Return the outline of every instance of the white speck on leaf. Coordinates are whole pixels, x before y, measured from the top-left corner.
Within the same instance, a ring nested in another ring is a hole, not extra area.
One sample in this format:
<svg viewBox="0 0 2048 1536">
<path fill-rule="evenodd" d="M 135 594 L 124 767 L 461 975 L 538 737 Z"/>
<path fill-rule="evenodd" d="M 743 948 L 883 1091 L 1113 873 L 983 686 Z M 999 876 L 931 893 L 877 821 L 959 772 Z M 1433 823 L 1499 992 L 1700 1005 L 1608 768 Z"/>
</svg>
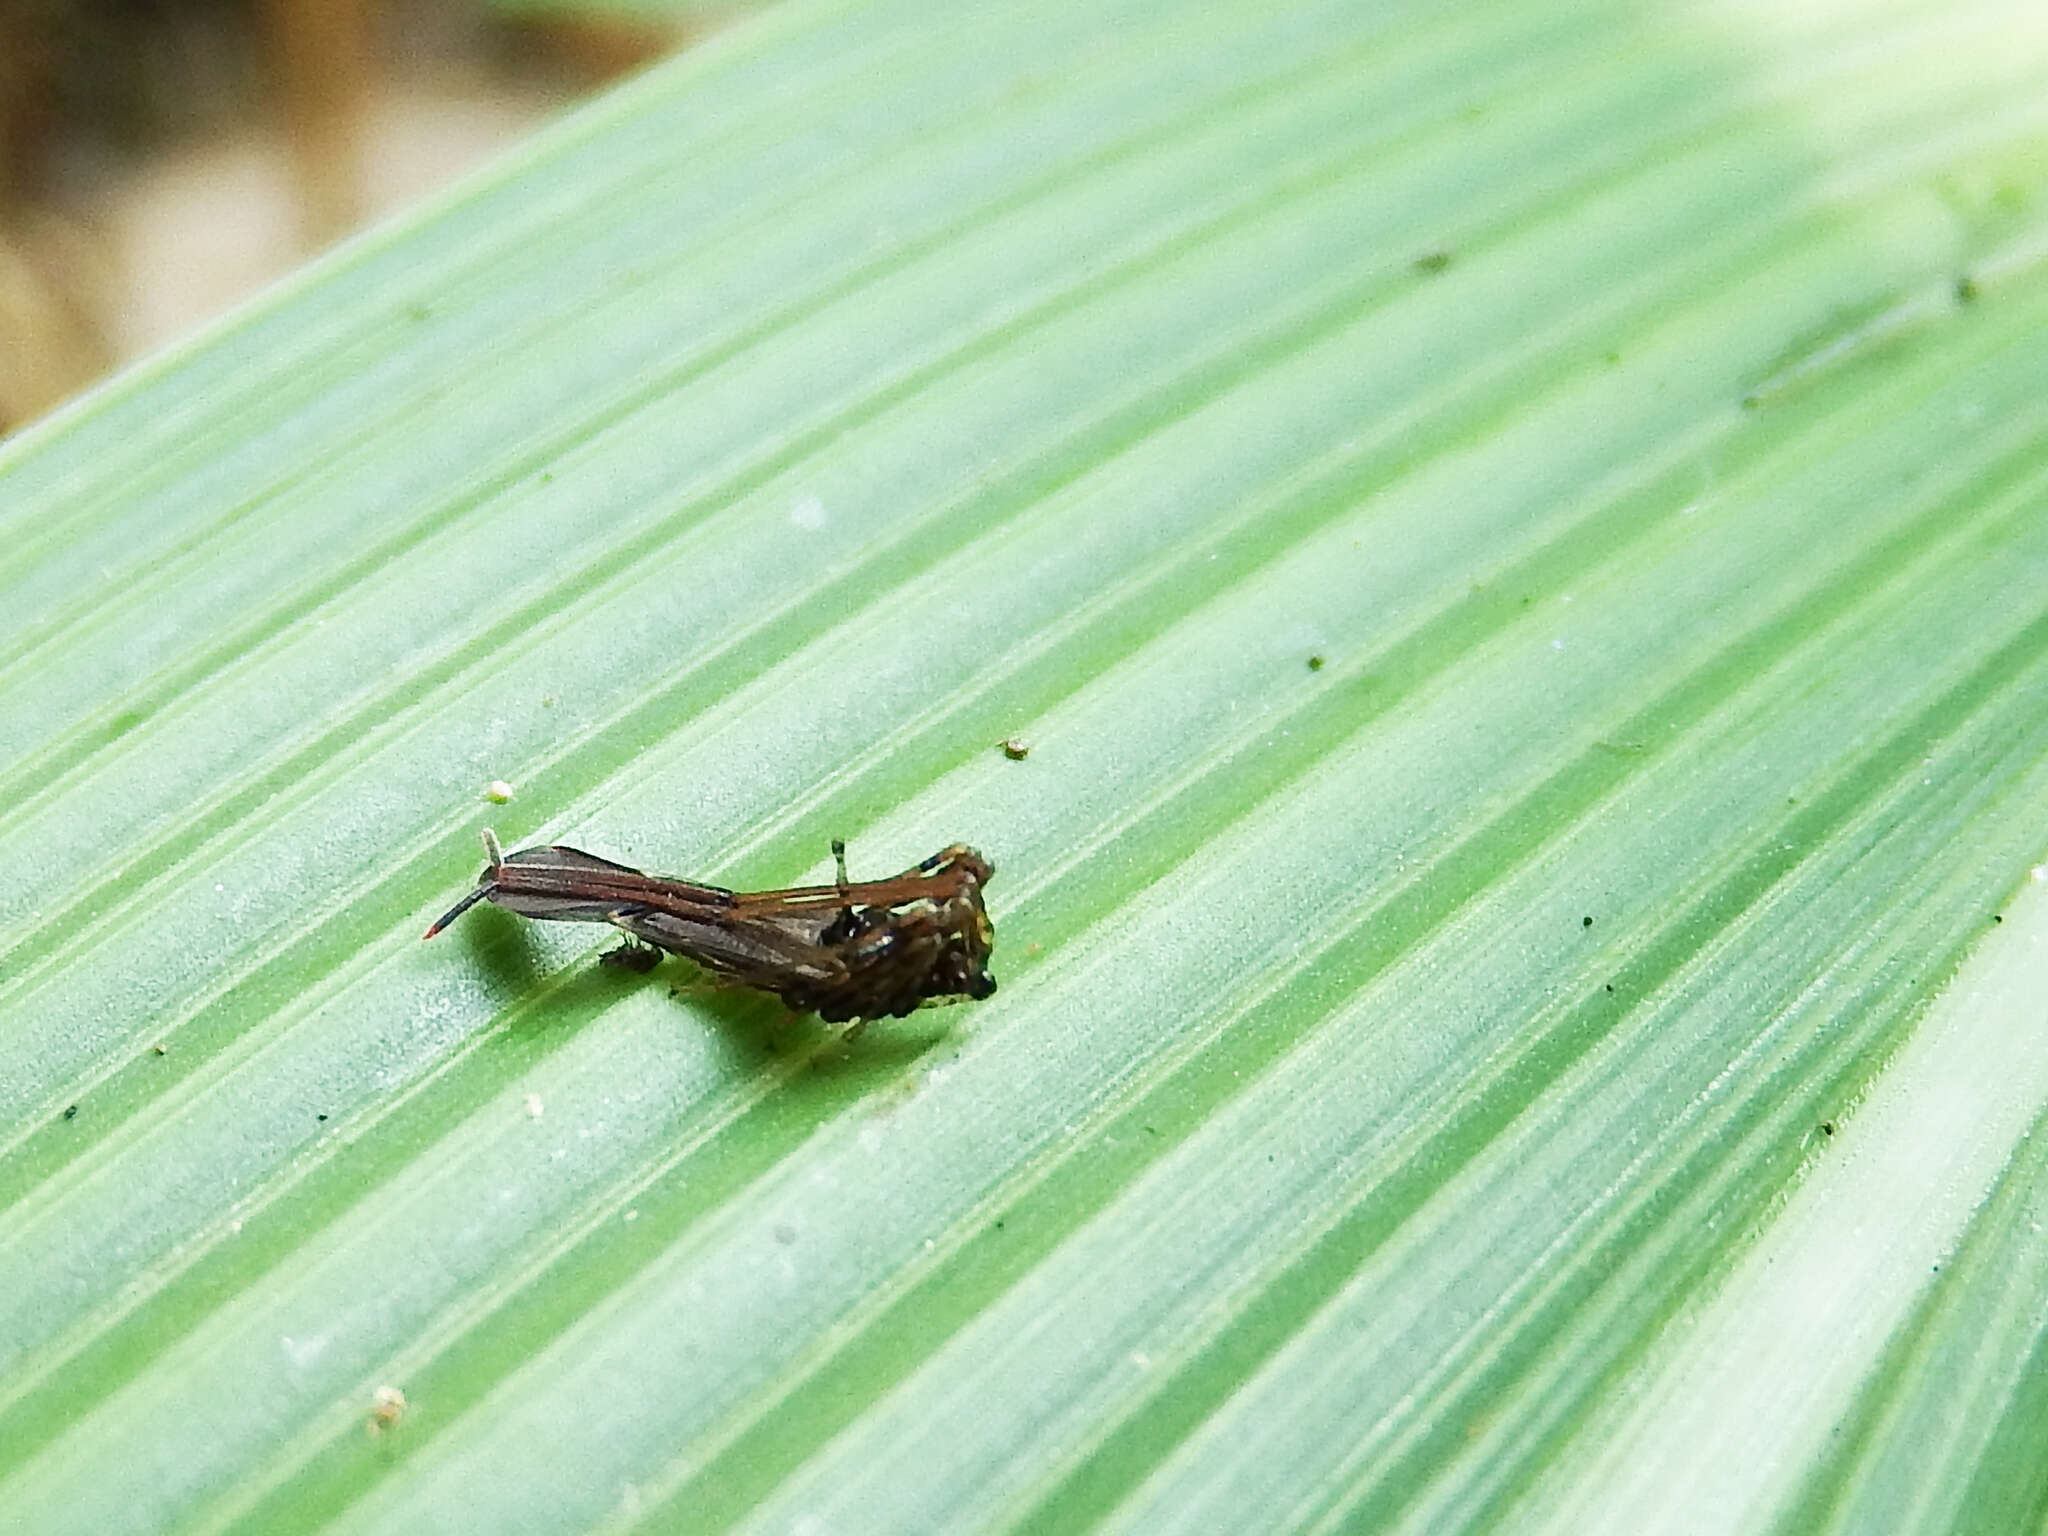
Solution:
<svg viewBox="0 0 2048 1536">
<path fill-rule="evenodd" d="M 367 1427 L 374 1433 L 390 1428 L 398 1422 L 406 1410 L 407 1402 L 403 1391 L 394 1385 L 379 1385 L 372 1394 L 372 1405 Z"/>
</svg>

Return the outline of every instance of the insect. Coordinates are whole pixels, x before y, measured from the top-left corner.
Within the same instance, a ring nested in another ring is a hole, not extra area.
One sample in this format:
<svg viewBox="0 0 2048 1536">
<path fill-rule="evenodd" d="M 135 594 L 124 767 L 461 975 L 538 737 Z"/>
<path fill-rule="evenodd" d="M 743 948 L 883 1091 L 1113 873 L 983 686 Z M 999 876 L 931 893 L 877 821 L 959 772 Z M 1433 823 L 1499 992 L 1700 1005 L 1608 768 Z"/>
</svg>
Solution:
<svg viewBox="0 0 2048 1536">
<path fill-rule="evenodd" d="M 906 1015 L 924 1003 L 991 996 L 997 987 L 986 966 L 995 935 L 981 895 L 994 867 L 971 847 L 953 844 L 893 878 L 856 884 L 848 879 L 843 840 L 832 840 L 839 875 L 834 885 L 746 893 L 648 874 L 571 847 L 554 845 L 504 852 L 492 831 L 483 832 L 488 861 L 475 889 L 427 930 L 429 940 L 481 899 L 535 919 L 610 923 L 646 944 L 683 956 L 718 975 L 777 996 L 791 1008 L 834 1023 Z"/>
</svg>

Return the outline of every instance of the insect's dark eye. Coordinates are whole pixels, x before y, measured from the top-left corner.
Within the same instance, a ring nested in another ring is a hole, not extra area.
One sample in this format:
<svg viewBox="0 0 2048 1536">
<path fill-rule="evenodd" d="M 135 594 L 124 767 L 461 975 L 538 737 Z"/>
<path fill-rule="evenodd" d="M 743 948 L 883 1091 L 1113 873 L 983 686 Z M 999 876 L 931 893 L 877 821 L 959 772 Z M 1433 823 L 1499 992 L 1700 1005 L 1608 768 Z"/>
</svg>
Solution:
<svg viewBox="0 0 2048 1536">
<path fill-rule="evenodd" d="M 972 999 L 981 1000 L 993 995 L 997 988 L 997 982 L 985 969 L 967 978 L 965 990 Z"/>
</svg>

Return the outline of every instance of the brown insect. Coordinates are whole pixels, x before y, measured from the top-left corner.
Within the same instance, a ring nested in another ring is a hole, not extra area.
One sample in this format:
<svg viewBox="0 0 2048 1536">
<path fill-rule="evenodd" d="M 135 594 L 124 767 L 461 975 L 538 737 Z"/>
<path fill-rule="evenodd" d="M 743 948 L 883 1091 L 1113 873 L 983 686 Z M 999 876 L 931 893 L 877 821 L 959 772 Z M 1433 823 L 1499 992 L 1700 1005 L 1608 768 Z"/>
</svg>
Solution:
<svg viewBox="0 0 2048 1536">
<path fill-rule="evenodd" d="M 891 879 L 854 884 L 847 877 L 844 842 L 832 840 L 839 875 L 835 885 L 746 893 L 648 874 L 570 847 L 555 845 L 504 852 L 491 830 L 482 834 L 489 861 L 476 888 L 427 931 L 430 939 L 480 899 L 536 919 L 610 923 L 647 944 L 685 957 L 720 976 L 777 996 L 790 1008 L 836 1022 L 906 1015 L 926 1002 L 989 997 L 997 987 L 986 965 L 995 936 L 981 894 L 994 869 L 976 850 L 955 843 Z"/>
</svg>

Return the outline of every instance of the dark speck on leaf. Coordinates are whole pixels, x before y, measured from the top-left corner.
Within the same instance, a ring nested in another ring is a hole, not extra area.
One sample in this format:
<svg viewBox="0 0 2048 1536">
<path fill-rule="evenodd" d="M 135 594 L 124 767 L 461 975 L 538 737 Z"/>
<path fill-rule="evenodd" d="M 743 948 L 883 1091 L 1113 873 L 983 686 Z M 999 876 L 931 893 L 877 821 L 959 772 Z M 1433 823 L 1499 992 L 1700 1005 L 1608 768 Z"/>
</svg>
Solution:
<svg viewBox="0 0 2048 1536">
<path fill-rule="evenodd" d="M 1954 287 L 1955 296 L 1958 302 L 1964 304 L 1973 303 L 1979 296 L 1980 292 L 1978 284 L 1972 277 L 1965 275 L 1957 278 Z"/>
<path fill-rule="evenodd" d="M 1022 738 L 1011 737 L 1005 739 L 1000 745 L 1003 756 L 1013 761 L 1021 761 L 1027 758 L 1031 749 L 1030 744 Z"/>
<path fill-rule="evenodd" d="M 1589 929 L 1593 926 L 1594 919 L 1591 915 L 1583 916 L 1582 923 L 1582 927 Z"/>
<path fill-rule="evenodd" d="M 1440 274 L 1448 268 L 1452 260 L 1452 254 L 1447 250 L 1438 249 L 1424 254 L 1416 258 L 1412 264 L 1414 271 L 1426 275 Z"/>
<path fill-rule="evenodd" d="M 1320 671 L 1326 663 L 1325 658 L 1319 654 L 1313 654 L 1308 659 L 1307 664 L 1310 671 Z"/>
<path fill-rule="evenodd" d="M 75 1119 L 79 1111 L 79 1106 L 74 1104 L 67 1107 L 63 1113 L 63 1118 L 67 1120 Z"/>
</svg>

